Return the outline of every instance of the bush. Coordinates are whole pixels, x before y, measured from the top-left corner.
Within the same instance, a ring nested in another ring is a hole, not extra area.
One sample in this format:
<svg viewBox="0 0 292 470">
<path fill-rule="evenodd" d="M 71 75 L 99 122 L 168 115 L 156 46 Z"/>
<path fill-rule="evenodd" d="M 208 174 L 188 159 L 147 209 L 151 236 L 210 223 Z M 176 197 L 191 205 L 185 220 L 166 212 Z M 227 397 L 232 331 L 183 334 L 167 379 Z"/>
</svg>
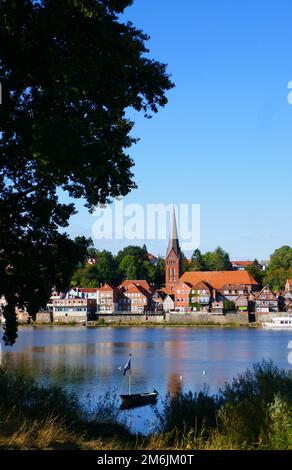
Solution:
<svg viewBox="0 0 292 470">
<path fill-rule="evenodd" d="M 223 404 L 218 416 L 222 431 L 229 434 L 234 442 L 239 443 L 243 443 L 247 446 L 257 446 L 261 441 L 260 436 L 268 433 L 270 424 L 267 418 L 267 413 L 274 401 L 276 396 L 280 397 L 284 402 L 291 403 L 292 399 L 292 372 L 279 369 L 270 361 L 263 361 L 262 363 L 254 365 L 252 370 L 248 370 L 244 373 L 235 378 L 231 384 L 226 384 L 224 389 L 220 391 Z"/>
<path fill-rule="evenodd" d="M 59 387 L 52 385 L 46 388 L 38 385 L 34 379 L 25 377 L 16 373 L 13 374 L 4 370 L 0 370 L 0 389 L 1 405 L 8 409 L 13 408 L 18 409 L 27 416 L 41 418 L 47 417 L 48 415 L 61 416 L 65 422 L 70 423 L 80 420 L 81 416 L 81 412 L 77 397 L 73 394 L 66 392 Z"/>
<path fill-rule="evenodd" d="M 220 406 L 220 399 L 215 396 L 209 396 L 207 388 L 198 393 L 189 392 L 187 393 L 180 392 L 176 397 L 167 396 L 164 402 L 163 413 L 159 415 L 160 429 L 163 432 L 177 431 L 187 433 L 192 430 L 197 435 L 201 434 L 203 429 L 208 433 L 208 430 L 216 425 L 216 414 Z"/>
</svg>

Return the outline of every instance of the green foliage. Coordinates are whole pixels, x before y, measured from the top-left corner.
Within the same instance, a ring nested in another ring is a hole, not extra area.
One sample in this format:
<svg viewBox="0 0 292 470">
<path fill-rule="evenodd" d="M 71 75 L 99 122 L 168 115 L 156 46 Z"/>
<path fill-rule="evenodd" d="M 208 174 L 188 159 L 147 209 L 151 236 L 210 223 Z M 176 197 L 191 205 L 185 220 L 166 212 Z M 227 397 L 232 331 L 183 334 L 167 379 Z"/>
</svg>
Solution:
<svg viewBox="0 0 292 470">
<path fill-rule="evenodd" d="M 191 392 L 185 393 L 180 392 L 176 397 L 167 396 L 163 404 L 163 412 L 158 414 L 161 432 L 169 432 L 178 429 L 185 432 L 195 429 L 197 433 L 201 433 L 203 426 L 208 430 L 216 425 L 216 414 L 220 405 L 220 400 L 215 396 L 209 396 L 207 388 L 199 393 L 193 393 Z"/>
<path fill-rule="evenodd" d="M 204 256 L 199 249 L 196 249 L 193 254 L 191 260 L 190 270 L 193 271 L 206 271 L 207 269 L 204 260 Z"/>
<path fill-rule="evenodd" d="M 229 384 L 215 396 L 209 396 L 205 390 L 197 394 L 180 392 L 178 396 L 174 398 L 168 396 L 164 404 L 163 412 L 159 414 L 161 434 L 154 442 L 156 446 L 172 446 L 176 448 L 197 449 L 292 449 L 292 411 L 291 407 L 292 395 L 292 372 L 276 368 L 271 361 L 263 361 L 244 373 L 239 375 Z"/>
<path fill-rule="evenodd" d="M 213 252 L 206 252 L 204 255 L 204 260 L 207 270 L 210 271 L 231 270 L 232 266 L 230 262 L 229 255 L 228 253 L 224 251 L 221 247 L 217 247 Z"/>
<path fill-rule="evenodd" d="M 119 277 L 117 271 L 117 264 L 115 259 L 111 252 L 104 250 L 100 252 L 95 249 L 94 257 L 96 261 L 95 264 L 87 264 L 83 266 L 78 268 L 73 275 L 71 282 L 71 287 L 99 287 L 103 283 L 115 284 L 119 282 Z M 90 254 L 93 254 L 92 249 Z"/>
<path fill-rule="evenodd" d="M 279 369 L 269 361 L 263 361 L 262 363 L 254 365 L 253 369 L 249 370 L 235 378 L 231 384 L 226 384 L 225 388 L 221 391 L 224 405 L 220 413 L 219 417 L 223 431 L 230 434 L 234 442 L 244 442 L 249 446 L 258 444 L 262 435 L 267 433 L 270 426 L 270 419 L 267 420 L 267 410 L 274 402 L 276 396 L 280 396 L 285 402 L 291 403 L 292 397 L 292 372 Z"/>
<path fill-rule="evenodd" d="M 266 448 L 276 450 L 292 450 L 292 412 L 291 401 L 289 402 L 284 400 L 279 396 L 275 396 L 274 402 L 267 406 L 266 415 L 266 420 L 268 432 L 264 432 L 260 438 Z"/>
<path fill-rule="evenodd" d="M 235 378 L 215 395 L 208 395 L 208 388 L 198 393 L 180 392 L 174 397 L 167 395 L 163 403 L 163 408 L 161 412 L 157 410 L 158 428 L 154 434 L 144 439 L 131 435 L 127 429 L 118 422 L 120 418 L 115 395 L 107 394 L 98 400 L 98 405 L 93 414 L 86 413 L 79 403 L 75 395 L 69 394 L 58 387 L 52 386 L 42 387 L 33 380 L 17 374 L 0 370 L 0 394 L 1 398 L 0 417 L 0 446 L 3 441 L 19 446 L 20 434 L 9 436 L 11 426 L 21 431 L 31 425 L 41 434 L 45 421 L 49 416 L 51 424 L 45 426 L 47 435 L 55 432 L 55 423 L 62 423 L 66 430 L 71 432 L 71 444 L 85 445 L 85 440 L 103 436 L 108 439 L 106 450 L 119 444 L 119 448 L 173 449 L 259 449 L 292 450 L 292 372 L 279 369 L 270 362 L 263 361 Z M 30 433 L 26 439 L 26 448 L 34 447 L 34 433 Z M 48 439 L 43 436 L 43 441 L 39 440 L 38 448 L 45 446 Z M 101 441 L 98 446 L 94 448 L 101 448 Z"/>
<path fill-rule="evenodd" d="M 75 213 L 74 203 L 68 204 L 59 201 L 59 195 L 65 191 L 72 198 L 83 198 L 91 211 L 96 204 L 108 202 L 112 198 L 126 195 L 135 185 L 132 172 L 133 162 L 127 151 L 136 140 L 130 135 L 134 124 L 125 114 L 131 108 L 149 117 L 167 103 L 166 91 L 174 87 L 166 72 L 166 66 L 149 58 L 146 43 L 148 37 L 131 23 L 124 23 L 119 17 L 132 0 L 60 0 L 40 1 L 7 0 L 0 3 L 0 80 L 3 92 L 3 102 L 0 109 L 0 295 L 4 294 L 8 304 L 4 311 L 6 321 L 5 342 L 12 344 L 16 338 L 15 306 L 26 307 L 32 316 L 45 302 L 53 285 L 64 288 L 77 263 L 82 260 L 80 245 L 57 231 L 61 227 L 67 227 L 69 218 Z"/>
<path fill-rule="evenodd" d="M 263 281 L 265 274 L 265 273 L 262 269 L 257 260 L 255 259 L 252 265 L 246 266 L 245 269 L 259 284 L 261 286 L 263 285 Z"/>
<path fill-rule="evenodd" d="M 229 258 L 229 254 L 222 249 L 221 247 L 217 247 L 213 252 L 207 252 L 203 255 L 198 248 L 193 253 L 189 270 L 194 271 L 210 271 L 231 270 L 232 266 Z"/>
<path fill-rule="evenodd" d="M 143 248 L 136 246 L 128 246 L 122 250 L 115 256 L 111 253 L 105 250 L 99 251 L 94 248 L 90 247 L 87 253 L 87 258 L 95 258 L 95 264 L 84 264 L 76 269 L 72 277 L 71 282 L 71 287 L 99 287 L 102 283 L 107 283 L 111 285 L 117 285 L 126 279 L 145 279 L 159 288 L 164 283 L 165 275 L 165 262 L 162 258 L 158 258 L 156 263 L 152 264 L 148 259 L 148 255 Z"/>
<path fill-rule="evenodd" d="M 63 420 L 68 423 L 80 419 L 81 414 L 79 409 L 77 396 L 67 393 L 60 388 L 55 386 L 45 387 L 39 386 L 34 379 L 0 369 L 0 388 L 1 404 L 7 409 L 17 408 L 24 415 L 33 418 L 44 418 L 49 415 L 61 416 Z"/>
<path fill-rule="evenodd" d="M 292 248 L 289 246 L 283 246 L 280 248 L 275 250 L 271 256 L 267 271 L 264 278 L 264 284 L 267 285 L 267 284 L 274 290 L 283 289 L 285 285 L 286 280 L 292 277 Z"/>
</svg>

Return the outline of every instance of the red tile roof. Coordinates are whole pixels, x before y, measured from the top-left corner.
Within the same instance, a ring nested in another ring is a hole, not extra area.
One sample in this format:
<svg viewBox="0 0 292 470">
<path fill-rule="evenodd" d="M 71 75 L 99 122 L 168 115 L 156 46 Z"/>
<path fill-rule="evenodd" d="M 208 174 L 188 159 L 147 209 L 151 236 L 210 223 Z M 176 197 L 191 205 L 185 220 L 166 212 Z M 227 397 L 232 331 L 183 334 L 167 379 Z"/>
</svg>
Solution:
<svg viewBox="0 0 292 470">
<path fill-rule="evenodd" d="M 210 290 L 212 287 L 207 283 L 203 281 L 199 281 L 198 283 L 193 286 L 193 289 L 198 290 Z"/>
<path fill-rule="evenodd" d="M 198 282 L 202 281 L 206 282 L 211 286 L 216 289 L 221 289 L 224 285 L 229 284 L 235 284 L 252 285 L 257 286 L 258 284 L 250 274 L 246 271 L 189 271 L 184 273 L 180 279 L 180 281 L 188 282 L 195 286 Z"/>
<path fill-rule="evenodd" d="M 134 284 L 134 285 L 143 287 L 146 290 L 150 290 L 150 286 L 146 280 L 124 280 L 119 286 L 119 288 L 123 288 L 127 289 L 130 284 Z"/>
<path fill-rule="evenodd" d="M 148 297 L 151 295 L 149 291 L 145 289 L 141 286 L 134 284 L 129 284 L 127 288 L 126 293 L 140 293 L 145 296 Z"/>
<path fill-rule="evenodd" d="M 114 289 L 111 285 L 107 284 L 104 284 L 104 285 L 97 289 L 95 290 L 102 291 L 112 291 Z"/>
<path fill-rule="evenodd" d="M 254 264 L 254 262 L 250 261 L 231 261 L 232 264 L 237 265 L 244 267 L 249 266 Z"/>
</svg>

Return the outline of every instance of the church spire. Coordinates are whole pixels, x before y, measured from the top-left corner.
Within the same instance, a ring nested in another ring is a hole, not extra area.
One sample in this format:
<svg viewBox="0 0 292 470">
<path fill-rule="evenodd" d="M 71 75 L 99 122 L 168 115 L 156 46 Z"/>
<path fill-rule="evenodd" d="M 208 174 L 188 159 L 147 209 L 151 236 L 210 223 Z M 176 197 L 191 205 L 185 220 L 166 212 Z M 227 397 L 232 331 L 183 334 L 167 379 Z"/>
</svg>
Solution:
<svg viewBox="0 0 292 470">
<path fill-rule="evenodd" d="M 168 257 L 172 249 L 173 249 L 177 256 L 179 257 L 180 255 L 180 249 L 178 237 L 177 227 L 175 210 L 175 206 L 173 204 L 171 222 L 170 231 L 170 235 L 168 247 L 166 257 Z"/>
<path fill-rule="evenodd" d="M 173 206 L 171 220 L 170 235 L 168 247 L 166 255 L 165 266 L 165 288 L 167 293 L 173 294 L 176 286 L 178 284 L 181 272 L 181 252 L 179 244 L 177 226 L 176 220 L 175 209 L 174 204 Z"/>
</svg>

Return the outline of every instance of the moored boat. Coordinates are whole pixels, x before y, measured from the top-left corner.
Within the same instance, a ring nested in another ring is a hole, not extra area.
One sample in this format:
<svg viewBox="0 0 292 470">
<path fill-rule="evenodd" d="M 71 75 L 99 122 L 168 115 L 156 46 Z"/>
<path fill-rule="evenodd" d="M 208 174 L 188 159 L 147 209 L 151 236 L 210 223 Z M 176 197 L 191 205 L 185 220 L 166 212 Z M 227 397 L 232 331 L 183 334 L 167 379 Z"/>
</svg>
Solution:
<svg viewBox="0 0 292 470">
<path fill-rule="evenodd" d="M 152 392 L 140 393 L 134 393 L 136 394 L 131 393 L 131 361 L 133 355 L 129 354 L 129 359 L 127 363 L 124 368 L 124 374 L 125 376 L 128 370 L 128 394 L 121 394 L 120 397 L 122 401 L 121 408 L 125 409 L 130 408 L 138 407 L 156 403 L 158 395 L 158 392 L 155 388 Z"/>
<path fill-rule="evenodd" d="M 129 408 L 133 407 L 144 406 L 150 404 L 155 404 L 157 401 L 158 393 L 156 390 L 152 390 L 154 391 L 148 393 L 144 393 L 121 395 L 120 396 L 122 403 L 121 407 L 124 408 Z"/>
<path fill-rule="evenodd" d="M 272 318 L 271 321 L 264 322 L 263 324 L 263 328 L 269 329 L 284 330 L 288 330 L 292 329 L 292 315 L 289 315 L 285 316 L 280 316 Z"/>
</svg>

